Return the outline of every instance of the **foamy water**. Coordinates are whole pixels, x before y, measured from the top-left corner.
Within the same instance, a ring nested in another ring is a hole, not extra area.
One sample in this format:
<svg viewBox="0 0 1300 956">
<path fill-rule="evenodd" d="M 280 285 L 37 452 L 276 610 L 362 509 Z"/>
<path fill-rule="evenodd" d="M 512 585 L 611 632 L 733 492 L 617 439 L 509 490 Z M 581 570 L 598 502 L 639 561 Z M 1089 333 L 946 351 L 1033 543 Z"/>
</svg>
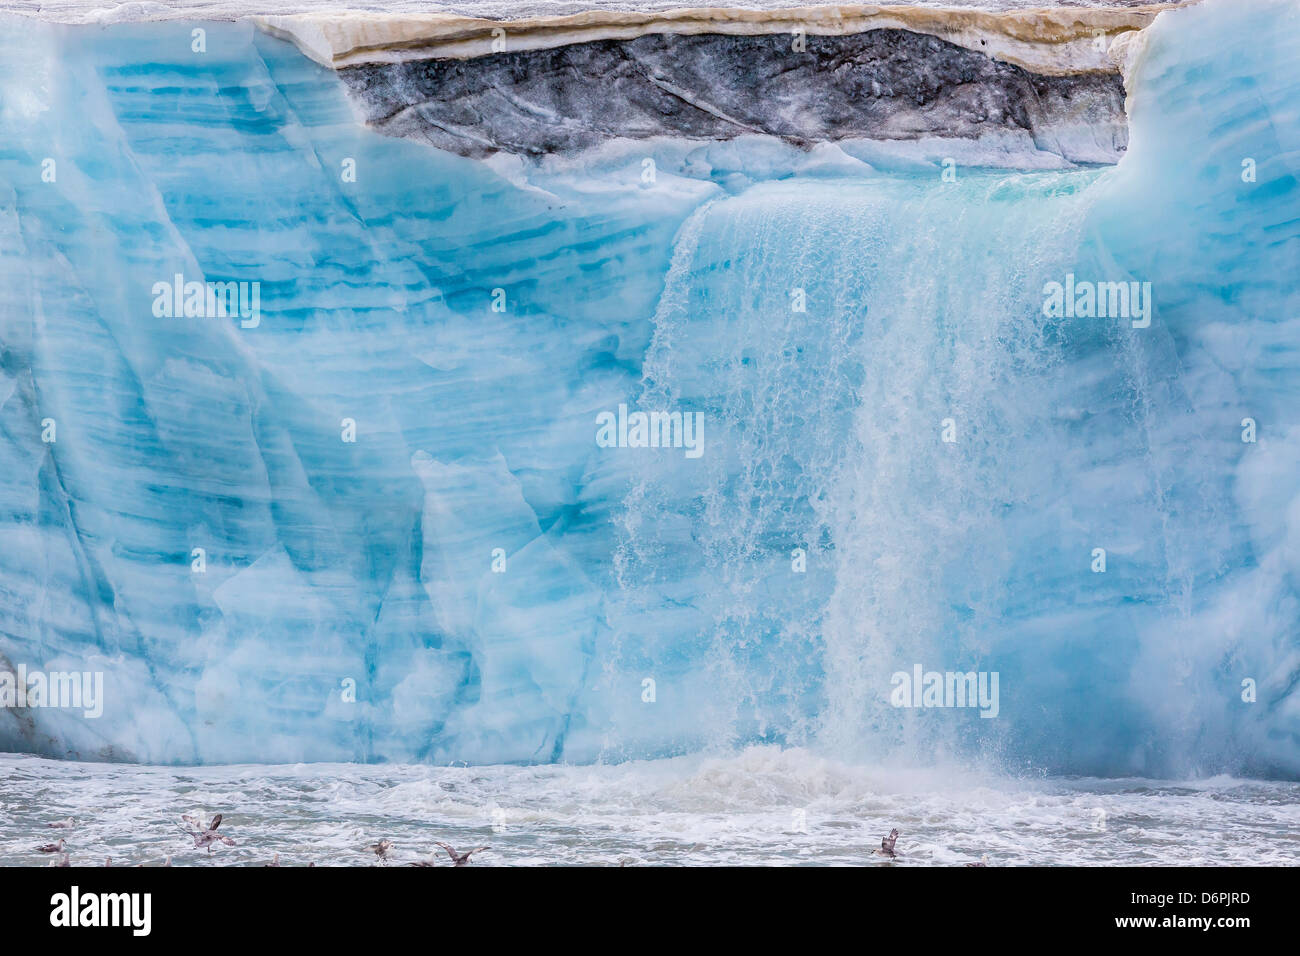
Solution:
<svg viewBox="0 0 1300 956">
<path fill-rule="evenodd" d="M 167 768 L 64 762 L 14 755 L 0 755 L 0 858 L 8 865 L 44 865 L 51 859 L 35 846 L 64 836 L 73 865 L 158 864 L 171 855 L 173 865 L 263 865 L 279 852 L 283 865 L 376 865 L 365 845 L 386 836 L 398 843 L 389 865 L 401 865 L 436 851 L 435 839 L 461 847 L 492 845 L 476 861 L 486 865 L 630 865 L 883 864 L 870 853 L 890 827 L 900 828 L 898 865 L 959 865 L 987 855 L 990 865 L 1189 865 L 1290 864 L 1300 859 L 1300 784 L 1216 778 L 1198 781 L 1020 779 L 951 769 L 910 771 L 844 765 L 800 751 L 758 746 L 728 757 L 691 757 L 607 766 L 457 767 L 333 764 Z M 222 828 L 238 845 L 197 851 L 177 825 L 180 813 L 226 814 Z M 71 816 L 77 823 L 68 830 L 48 829 L 45 824 Z"/>
</svg>

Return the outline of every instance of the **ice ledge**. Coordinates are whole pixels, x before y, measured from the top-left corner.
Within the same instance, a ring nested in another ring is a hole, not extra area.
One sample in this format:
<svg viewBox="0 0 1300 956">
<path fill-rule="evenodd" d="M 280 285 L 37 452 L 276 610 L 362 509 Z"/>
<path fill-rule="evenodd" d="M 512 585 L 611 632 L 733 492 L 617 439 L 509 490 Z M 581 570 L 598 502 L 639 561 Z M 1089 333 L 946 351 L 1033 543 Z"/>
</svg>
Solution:
<svg viewBox="0 0 1300 956">
<path fill-rule="evenodd" d="M 1130 6 L 1061 6 L 1043 9 L 987 9 L 917 5 L 860 5 L 808 6 L 770 9 L 694 8 L 649 11 L 594 9 L 568 15 L 500 19 L 444 13 L 389 14 L 355 11 L 252 16 L 253 21 L 268 32 L 294 42 L 308 57 L 333 68 L 421 59 L 467 59 L 505 51 L 525 52 L 601 40 L 631 40 L 648 34 L 753 36 L 791 33 L 801 28 L 808 36 L 843 36 L 879 29 L 899 29 L 929 35 L 1039 74 L 1056 75 L 1117 70 L 1107 53 L 1110 43 L 1120 35 L 1146 27 L 1161 10 L 1182 4 L 1159 3 Z"/>
<path fill-rule="evenodd" d="M 503 30 L 507 49 L 518 51 L 543 49 L 602 39 L 631 39 L 648 34 L 782 34 L 801 28 L 809 35 L 837 36 L 881 28 L 905 29 L 934 36 L 1040 74 L 1055 75 L 1092 71 L 1115 72 L 1116 65 L 1106 48 L 1128 33 L 1144 29 L 1160 11 L 1193 4 L 1200 0 L 1061 0 L 1047 8 L 1032 7 L 1033 0 L 918 0 L 904 5 L 802 5 L 796 0 L 749 0 L 745 7 L 680 7 L 677 0 L 342 0 L 126 0 L 0 0 L 0 14 L 16 14 L 56 23 L 89 24 L 174 20 L 250 20 L 269 32 L 292 41 L 310 58 L 331 67 L 432 58 L 469 58 L 497 52 Z"/>
</svg>

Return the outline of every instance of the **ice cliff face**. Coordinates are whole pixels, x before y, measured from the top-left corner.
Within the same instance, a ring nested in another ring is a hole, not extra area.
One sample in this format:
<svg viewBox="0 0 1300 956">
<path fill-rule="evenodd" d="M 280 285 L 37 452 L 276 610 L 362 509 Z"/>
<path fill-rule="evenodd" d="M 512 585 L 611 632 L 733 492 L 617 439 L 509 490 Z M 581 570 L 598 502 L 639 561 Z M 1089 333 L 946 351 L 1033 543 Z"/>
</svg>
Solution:
<svg viewBox="0 0 1300 956">
<path fill-rule="evenodd" d="M 785 144 L 771 137 L 623 139 L 530 162 L 497 150 L 487 162 L 376 133 L 359 124 L 353 97 L 431 69 L 419 56 L 347 78 L 248 23 L 139 23 L 96 29 L 6 20 L 0 53 L 0 667 L 104 673 L 103 716 L 54 707 L 0 708 L 0 746 L 57 755 L 173 762 L 344 760 L 585 761 L 766 740 L 808 744 L 869 760 L 983 754 L 1002 765 L 1092 774 L 1300 773 L 1298 329 L 1300 26 L 1292 3 L 1211 3 L 1159 17 L 1127 51 L 1130 150 L 1113 169 L 983 172 L 948 138 Z M 1011 90 L 1051 86 L 947 40 L 934 47 L 907 31 L 856 40 L 889 105 L 831 91 L 879 123 L 918 123 L 961 102 L 1016 116 Z M 1000 713 L 891 707 L 891 675 L 914 667 L 1000 673 Z M 622 407 L 703 415 L 703 454 L 601 443 L 597 421 Z M 1152 284 L 1148 316 L 1045 315 L 1044 287 L 1066 281 Z M 518 51 L 516 85 L 492 97 L 461 76 L 486 130 L 501 116 L 537 137 L 555 124 L 527 123 L 532 57 L 613 55 L 593 38 L 586 52 Z M 259 283 L 257 309 L 222 318 L 170 291 L 184 281 Z M 732 103 L 792 140 L 804 122 L 834 139 L 836 114 Z M 699 67 L 770 41 L 678 38 Z M 940 89 L 901 69 L 906 47 L 946 65 Z M 1060 153 L 1015 148 L 999 164 L 1065 165 Z M 680 122 L 715 122 L 714 113 L 678 105 Z M 667 39 L 618 40 L 653 53 Z M 651 94 L 628 66 L 623 89 Z"/>
</svg>

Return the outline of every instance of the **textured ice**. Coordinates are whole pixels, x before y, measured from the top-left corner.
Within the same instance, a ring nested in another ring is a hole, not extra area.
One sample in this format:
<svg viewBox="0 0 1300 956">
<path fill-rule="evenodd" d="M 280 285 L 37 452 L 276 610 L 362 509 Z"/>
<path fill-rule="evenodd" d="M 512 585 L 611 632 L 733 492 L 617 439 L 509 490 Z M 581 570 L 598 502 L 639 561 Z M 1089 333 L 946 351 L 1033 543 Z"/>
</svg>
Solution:
<svg viewBox="0 0 1300 956">
<path fill-rule="evenodd" d="M 652 139 L 570 161 L 470 160 L 364 130 L 335 75 L 246 24 L 207 24 L 207 53 L 195 56 L 186 22 L 75 29 L 12 19 L 0 37 L 0 652 L 13 665 L 105 671 L 107 701 L 98 721 L 67 709 L 0 710 L 0 745 L 49 755 L 165 762 L 340 760 L 589 761 L 768 740 L 868 758 L 980 753 L 1005 766 L 1100 774 L 1299 773 L 1300 575 L 1300 182 L 1300 26 L 1293 3 L 1213 3 L 1160 16 L 1130 74 L 1130 153 L 1109 171 L 942 174 L 944 153 L 790 149 L 760 138 L 702 147 Z M 1001 672 L 1001 716 L 889 707 L 889 675 L 913 665 Z M 623 404 L 704 412 L 706 454 L 596 447 L 595 415 Z M 1153 323 L 1044 317 L 1042 286 L 1065 276 L 1153 282 Z M 261 322 L 154 316 L 152 285 L 173 277 L 261 282 Z M 1095 547 L 1108 549 L 1106 574 L 1089 571 Z M 791 573 L 793 549 L 807 549 L 808 573 Z M 1258 421 L 1258 443 L 1240 441 L 1245 417 Z M 955 419 L 958 442 L 940 442 L 942 419 Z M 206 574 L 192 572 L 192 549 L 206 549 Z M 1242 702 L 1245 678 L 1258 681 L 1258 702 Z M 807 312 L 790 310 L 794 287 L 805 289 Z"/>
</svg>

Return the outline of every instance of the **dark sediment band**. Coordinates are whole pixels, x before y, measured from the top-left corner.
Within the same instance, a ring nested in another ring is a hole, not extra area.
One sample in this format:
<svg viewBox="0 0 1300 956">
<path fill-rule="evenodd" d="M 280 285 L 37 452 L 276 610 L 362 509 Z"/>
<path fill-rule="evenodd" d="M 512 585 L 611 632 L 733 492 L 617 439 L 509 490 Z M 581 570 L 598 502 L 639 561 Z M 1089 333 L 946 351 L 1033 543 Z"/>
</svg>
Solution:
<svg viewBox="0 0 1300 956">
<path fill-rule="evenodd" d="M 875 29 L 839 36 L 806 36 L 799 45 L 791 35 L 649 34 L 627 40 L 603 39 L 551 48 L 504 52 L 464 59 L 420 59 L 344 67 L 339 72 L 372 126 L 387 134 L 415 139 L 465 156 L 482 157 L 498 152 L 537 156 L 583 150 L 610 140 L 666 136 L 702 140 L 724 140 L 747 134 L 767 134 L 799 146 L 853 139 L 902 141 L 931 137 L 977 139 L 990 134 L 1020 134 L 1027 146 L 1078 163 L 1116 163 L 1127 143 L 1123 80 L 1118 72 L 1080 72 L 1061 75 L 1041 75 L 935 37 L 900 29 Z"/>
</svg>

